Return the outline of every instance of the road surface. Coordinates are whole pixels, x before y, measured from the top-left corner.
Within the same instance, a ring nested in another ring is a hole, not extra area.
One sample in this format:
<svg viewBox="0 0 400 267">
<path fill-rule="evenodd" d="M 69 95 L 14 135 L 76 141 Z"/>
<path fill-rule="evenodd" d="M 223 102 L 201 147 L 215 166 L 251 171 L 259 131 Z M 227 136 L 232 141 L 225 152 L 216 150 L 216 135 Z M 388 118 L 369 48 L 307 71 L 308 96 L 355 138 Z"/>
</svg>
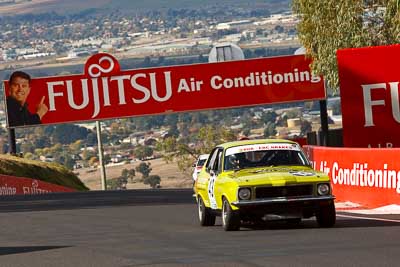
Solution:
<svg viewBox="0 0 400 267">
<path fill-rule="evenodd" d="M 134 266 L 397 266 L 400 261 L 400 215 L 361 215 L 339 212 L 336 227 L 329 229 L 318 228 L 315 220 L 304 220 L 300 226 L 292 227 L 282 223 L 273 223 L 253 228 L 243 228 L 238 232 L 224 232 L 219 217 L 214 227 L 199 227 L 196 208 L 190 190 L 162 190 L 146 191 L 130 190 L 125 192 L 95 192 L 71 194 L 59 194 L 37 197 L 5 197 L 0 203 L 0 266 L 27 266 L 31 267 L 56 266 L 121 266 L 125 267 Z"/>
</svg>

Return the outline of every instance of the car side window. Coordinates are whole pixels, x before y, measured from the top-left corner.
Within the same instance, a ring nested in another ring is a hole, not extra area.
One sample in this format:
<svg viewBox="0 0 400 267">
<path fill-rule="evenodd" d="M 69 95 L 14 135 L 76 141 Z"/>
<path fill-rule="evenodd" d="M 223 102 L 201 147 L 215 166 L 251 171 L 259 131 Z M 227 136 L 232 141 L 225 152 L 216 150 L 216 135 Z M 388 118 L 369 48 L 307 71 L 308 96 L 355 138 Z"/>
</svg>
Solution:
<svg viewBox="0 0 400 267">
<path fill-rule="evenodd" d="M 213 168 L 216 173 L 221 173 L 222 171 L 222 159 L 223 149 L 219 149 L 217 154 L 216 161 L 214 165 L 214 168 Z"/>
<path fill-rule="evenodd" d="M 218 151 L 218 149 L 214 149 L 210 155 L 209 160 L 207 162 L 206 169 L 209 173 L 210 170 L 214 170 L 214 165 L 217 157 Z"/>
</svg>

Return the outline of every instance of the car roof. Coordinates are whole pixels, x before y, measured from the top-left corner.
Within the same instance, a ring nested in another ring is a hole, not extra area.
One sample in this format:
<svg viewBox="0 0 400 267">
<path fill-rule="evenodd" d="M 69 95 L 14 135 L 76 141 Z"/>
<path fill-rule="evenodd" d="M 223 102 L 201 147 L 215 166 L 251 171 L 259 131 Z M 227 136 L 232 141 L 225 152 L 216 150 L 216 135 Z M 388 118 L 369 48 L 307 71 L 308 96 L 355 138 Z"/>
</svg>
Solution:
<svg viewBox="0 0 400 267">
<path fill-rule="evenodd" d="M 218 145 L 218 147 L 221 147 L 225 149 L 232 147 L 244 145 L 261 144 L 278 144 L 276 143 L 283 144 L 281 143 L 288 144 L 297 144 L 296 142 L 284 139 L 257 139 L 253 140 L 245 140 L 229 142 Z"/>
<path fill-rule="evenodd" d="M 209 154 L 203 154 L 199 156 L 199 159 L 207 159 L 209 156 Z"/>
</svg>

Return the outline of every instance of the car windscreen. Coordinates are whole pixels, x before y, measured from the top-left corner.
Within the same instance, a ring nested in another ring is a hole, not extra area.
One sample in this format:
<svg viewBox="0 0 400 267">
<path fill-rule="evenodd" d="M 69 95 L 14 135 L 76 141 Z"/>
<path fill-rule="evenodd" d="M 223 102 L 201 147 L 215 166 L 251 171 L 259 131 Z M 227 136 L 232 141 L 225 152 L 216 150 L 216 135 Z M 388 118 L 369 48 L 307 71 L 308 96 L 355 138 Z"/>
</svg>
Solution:
<svg viewBox="0 0 400 267">
<path fill-rule="evenodd" d="M 288 165 L 293 165 L 308 166 L 309 162 L 297 145 L 286 144 L 281 146 L 273 145 L 249 145 L 226 150 L 224 162 L 224 170 L 236 170 L 245 168 L 260 167 L 266 167 Z"/>
</svg>

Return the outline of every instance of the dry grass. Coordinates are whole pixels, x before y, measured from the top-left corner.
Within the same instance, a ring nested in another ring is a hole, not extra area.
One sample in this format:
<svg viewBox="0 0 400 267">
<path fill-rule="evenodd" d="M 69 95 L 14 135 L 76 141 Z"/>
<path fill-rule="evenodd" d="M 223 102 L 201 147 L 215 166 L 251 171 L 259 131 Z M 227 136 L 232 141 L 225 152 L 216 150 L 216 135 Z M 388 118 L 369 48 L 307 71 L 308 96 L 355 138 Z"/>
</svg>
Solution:
<svg viewBox="0 0 400 267">
<path fill-rule="evenodd" d="M 151 175 L 159 175 L 161 178 L 161 188 L 190 188 L 192 185 L 191 173 L 184 174 L 180 171 L 175 163 L 170 163 L 166 164 L 164 160 L 160 158 L 161 159 L 156 159 L 147 161 L 145 162 L 151 163 L 151 169 L 152 167 Z M 78 170 L 78 176 L 83 183 L 92 190 L 101 190 L 101 175 L 99 169 L 93 169 L 87 168 Z M 134 168 L 140 164 L 140 161 L 133 163 L 106 167 L 106 175 L 107 179 L 114 179 L 119 177 L 123 169 L 130 169 Z M 141 182 L 141 174 L 136 172 L 136 176 L 133 180 L 133 182 L 129 180 L 127 187 L 129 189 L 145 189 L 150 187 Z"/>
<path fill-rule="evenodd" d="M 0 155 L 0 174 L 10 175 L 11 176 L 32 178 L 51 183 L 72 188 L 79 190 L 87 190 L 84 184 L 70 171 L 64 167 L 58 164 L 52 163 L 46 163 L 38 161 L 30 160 L 8 155 Z"/>
</svg>

